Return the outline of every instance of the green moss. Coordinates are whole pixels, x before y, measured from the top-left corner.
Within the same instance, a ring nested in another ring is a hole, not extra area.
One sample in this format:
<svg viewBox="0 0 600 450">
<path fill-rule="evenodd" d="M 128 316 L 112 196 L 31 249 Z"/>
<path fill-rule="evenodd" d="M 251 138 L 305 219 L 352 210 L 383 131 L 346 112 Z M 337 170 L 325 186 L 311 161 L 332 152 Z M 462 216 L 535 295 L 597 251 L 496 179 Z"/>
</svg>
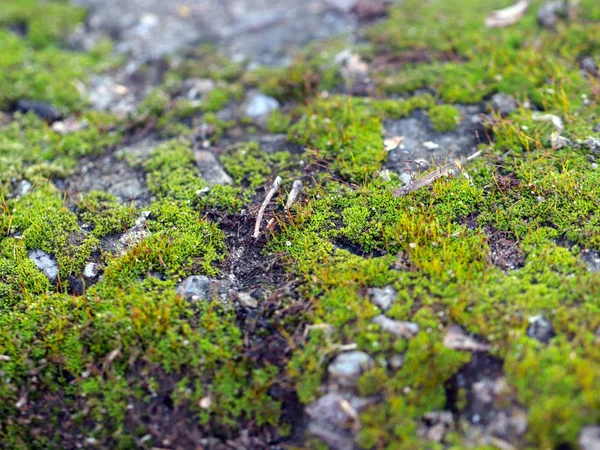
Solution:
<svg viewBox="0 0 600 450">
<path fill-rule="evenodd" d="M 285 133 L 289 127 L 291 123 L 291 119 L 279 110 L 274 110 L 269 116 L 267 123 L 267 128 L 270 133 Z"/>
<path fill-rule="evenodd" d="M 130 228 L 137 217 L 137 213 L 136 209 L 133 205 L 127 206 L 119 204 L 114 196 L 101 191 L 95 191 L 86 195 L 78 204 L 80 218 L 84 222 L 93 225 L 92 234 L 97 237 L 102 237 L 108 234 L 121 232 Z"/>
<path fill-rule="evenodd" d="M 130 448 L 140 442 L 154 419 L 144 412 L 164 408 L 167 397 L 204 433 L 233 439 L 241 428 L 272 431 L 281 424 L 281 404 L 268 394 L 283 379 L 305 404 L 321 396 L 328 362 L 347 344 L 370 354 L 376 364 L 359 379 L 357 393 L 380 400 L 361 412 L 358 444 L 365 448 L 464 448 L 470 430 L 448 431 L 443 444 L 425 442 L 418 432 L 424 413 L 447 408 L 445 384 L 470 358 L 470 354 L 444 347 L 445 328 L 455 323 L 489 342 L 491 355 L 502 359 L 508 390 L 528 415 L 528 434 L 515 446 L 537 448 L 576 446 L 580 427 L 600 421 L 600 361 L 597 351 L 600 281 L 580 260 L 581 249 L 600 250 L 599 173 L 592 165 L 594 154 L 583 142 L 592 135 L 599 116 L 597 80 L 578 69 L 582 56 L 600 56 L 597 1 L 581 0 L 573 17 L 550 31 L 537 26 L 535 1 L 517 26 L 488 30 L 483 21 L 492 9 L 508 6 L 507 0 L 406 1 L 390 7 L 390 16 L 366 32 L 371 44 L 355 50 L 368 62 L 378 99 L 332 95 L 343 81 L 333 60 L 340 46 L 320 43 L 299 56 L 289 67 L 248 72 L 207 47 L 192 51 L 197 58 L 174 59 L 165 83 L 142 103 L 136 123 L 154 124 L 159 136 L 178 136 L 156 148 L 142 164 L 153 199 L 148 208 L 148 236 L 119 255 L 102 254 L 102 279 L 79 296 L 65 294 L 67 276 L 78 276 L 102 237 L 128 229 L 139 213 L 134 206 L 120 205 L 107 193 L 86 193 L 71 211 L 50 180 L 67 176 L 79 157 L 111 150 L 120 140 L 120 129 L 131 126 L 104 114 L 82 112 L 73 115 L 89 124 L 83 130 L 61 136 L 33 115 L 2 116 L 0 132 L 0 338 L 0 417 L 0 442 L 10 448 L 60 448 L 59 438 L 35 433 L 29 410 L 50 424 L 60 408 L 75 435 L 95 438 L 102 448 Z M 276 174 L 284 179 L 278 203 L 294 178 L 306 181 L 302 196 L 289 213 L 273 207 L 276 221 L 264 251 L 286 269 L 294 283 L 277 290 L 259 316 L 270 324 L 248 334 L 247 317 L 230 304 L 182 299 L 174 290 L 181 279 L 195 273 L 221 278 L 220 267 L 228 252 L 218 220 L 231 221 L 229 214 L 257 208 L 256 188 L 267 185 Z M 0 31 L 0 103 L 6 109 L 21 97 L 36 98 L 76 112 L 86 106 L 74 87 L 92 71 L 107 67 L 108 42 L 88 54 L 73 54 L 56 45 L 80 15 L 63 3 L 11 2 L 0 13 L 1 25 L 27 24 L 27 37 Z M 383 181 L 377 175 L 385 163 L 383 120 L 407 117 L 418 108 L 428 113 L 437 131 L 453 130 L 460 115 L 452 104 L 479 103 L 495 92 L 514 95 L 522 106 L 508 118 L 492 117 L 487 125 L 495 141 L 465 167 L 470 177 L 444 178 L 400 198 L 391 194 L 399 180 Z M 270 115 L 269 132 L 287 132 L 289 140 L 307 150 L 298 158 L 286 152 L 266 154 L 253 142 L 225 148 L 221 161 L 237 185 L 209 187 L 199 176 L 190 139 L 199 120 L 214 127 L 213 144 L 233 125 L 219 120 L 214 113 L 243 95 L 242 83 L 299 105 Z M 420 331 L 411 339 L 396 337 L 371 321 L 382 312 L 370 301 L 368 287 L 394 286 L 397 300 L 385 314 L 391 319 L 415 322 Z M 181 98 L 184 78 L 211 78 L 218 86 L 197 105 Z M 36 247 L 56 256 L 60 269 L 59 282 L 53 286 L 27 256 Z M 280 369 L 256 358 L 255 342 L 286 338 Z M 527 336 L 528 319 L 541 313 L 552 323 L 555 336 L 545 345 Z M 501 270 L 492 251 L 500 240 L 524 256 L 520 269 Z M 559 129 L 532 110 L 559 116 L 570 145 L 552 148 Z M 29 194 L 14 199 L 14 185 L 24 178 L 34 184 Z M 141 414 L 138 426 L 130 425 L 130 403 Z M 457 407 L 463 411 L 469 401 L 467 389 L 462 389 Z M 390 358 L 401 353 L 404 359 L 402 367 L 391 368 Z M 15 405 L 26 392 L 27 408 L 21 412 Z M 47 26 L 33 5 L 49 17 Z M 81 224 L 92 225 L 91 233 L 82 232 Z M 423 88 L 430 94 L 408 95 Z"/>
<path fill-rule="evenodd" d="M 217 112 L 224 108 L 229 102 L 232 98 L 232 93 L 227 88 L 221 87 L 216 87 L 210 91 L 206 97 L 202 101 L 201 107 L 203 111 L 210 112 Z"/>
<path fill-rule="evenodd" d="M 6 126 L 0 128 L 0 162 L 4 170 L 0 174 L 0 186 L 7 187 L 10 180 L 27 178 L 31 181 L 42 181 L 47 177 L 64 177 L 68 175 L 75 163 L 75 158 L 86 155 L 98 154 L 104 150 L 112 147 L 121 140 L 120 133 L 116 127 L 116 120 L 110 115 L 95 112 L 82 115 L 79 119 L 86 122 L 87 126 L 82 130 L 64 135 L 54 132 L 46 126 L 43 121 L 31 113 L 25 115 L 15 114 L 13 122 Z"/>
<path fill-rule="evenodd" d="M 222 155 L 221 161 L 225 169 L 232 177 L 237 184 L 246 184 L 251 188 L 255 188 L 264 184 L 267 178 L 271 174 L 270 159 L 268 155 L 261 151 L 257 143 L 251 142 L 240 147 L 231 149 Z"/>
<path fill-rule="evenodd" d="M 460 113 L 453 105 L 436 105 L 429 110 L 429 114 L 433 128 L 439 132 L 446 132 L 454 130 L 458 125 L 460 121 Z"/>
<path fill-rule="evenodd" d="M 5 109 L 18 100 L 25 98 L 48 102 L 62 109 L 80 109 L 84 107 L 86 102 L 77 88 L 77 84 L 85 81 L 92 71 L 108 67 L 113 63 L 103 53 L 85 54 L 70 52 L 51 45 L 46 46 L 45 41 L 51 37 L 38 33 L 32 38 L 45 48 L 38 51 L 31 51 L 28 41 L 9 31 L 0 30 L 0 53 L 4 55 L 0 60 L 0 107 Z M 66 29 L 59 22 L 56 32 L 65 33 Z M 62 17 L 62 12 L 53 16 L 52 20 Z M 47 22 L 48 18 L 42 15 L 37 19 Z M 55 8 L 61 8 L 56 4 L 50 4 Z M 68 16 L 64 16 L 65 20 L 70 20 Z M 8 2 L 13 5 L 18 2 Z M 31 31 L 35 33 L 35 26 Z"/>
<path fill-rule="evenodd" d="M 84 21 L 86 14 L 85 9 L 71 6 L 59 1 L 41 2 L 37 0 L 8 0 L 3 3 L 0 13 L 0 25 L 7 26 L 22 26 L 27 32 L 27 41 L 36 47 L 44 47 L 59 39 L 67 37 L 76 25 Z"/>
<path fill-rule="evenodd" d="M 151 192 L 161 197 L 168 197 L 189 202 L 196 199 L 198 191 L 208 185 L 200 178 L 198 170 L 195 165 L 194 157 L 189 142 L 172 140 L 155 148 L 151 153 L 146 165 L 148 186 Z"/>
</svg>

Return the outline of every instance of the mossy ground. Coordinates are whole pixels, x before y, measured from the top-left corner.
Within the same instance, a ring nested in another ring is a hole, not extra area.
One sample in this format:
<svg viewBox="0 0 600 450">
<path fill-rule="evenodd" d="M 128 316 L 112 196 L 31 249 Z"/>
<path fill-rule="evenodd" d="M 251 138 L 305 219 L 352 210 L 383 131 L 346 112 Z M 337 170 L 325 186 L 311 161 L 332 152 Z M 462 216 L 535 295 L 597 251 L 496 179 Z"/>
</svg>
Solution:
<svg viewBox="0 0 600 450">
<path fill-rule="evenodd" d="M 583 57 L 600 58 L 600 7 L 595 0 L 582 0 L 554 30 L 541 29 L 534 14 L 541 2 L 535 0 L 519 24 L 501 29 L 485 29 L 484 18 L 491 11 L 511 4 L 507 0 L 405 1 L 390 9 L 388 18 L 366 30 L 367 44 L 356 49 L 369 64 L 374 85 L 373 98 L 346 96 L 342 74 L 333 59 L 341 43 L 318 44 L 283 69 L 246 70 L 244 63 L 232 63 L 207 46 L 195 50 L 173 68 L 132 117 L 122 118 L 89 110 L 76 85 L 90 74 L 112 67 L 107 44 L 85 55 L 64 49 L 65 33 L 86 15 L 62 2 L 5 1 L 0 16 L 0 164 L 0 441 L 5 448 L 72 448 L 78 445 L 129 449 L 141 445 L 190 447 L 199 436 L 233 440 L 242 429 L 275 445 L 299 428 L 292 410 L 319 397 L 328 362 L 341 344 L 353 344 L 373 357 L 377 365 L 359 379 L 357 394 L 378 397 L 380 401 L 361 413 L 357 443 L 362 448 L 464 448 L 468 433 L 459 428 L 447 434 L 443 443 L 425 442 L 417 430 L 425 413 L 449 408 L 446 384 L 471 358 L 471 354 L 443 346 L 444 329 L 454 323 L 489 342 L 491 355 L 502 361 L 512 404 L 526 410 L 529 430 L 513 444 L 525 448 L 574 448 L 582 426 L 600 423 L 600 274 L 590 272 L 580 259 L 582 249 L 600 250 L 600 170 L 592 164 L 598 151 L 581 143 L 600 136 L 600 78 L 579 69 Z M 520 107 L 505 118 L 491 113 L 487 123 L 494 142 L 466 167 L 469 177 L 442 178 L 428 187 L 398 198 L 391 192 L 402 184 L 397 176 L 380 177 L 387 157 L 383 141 L 383 120 L 407 117 L 417 109 L 426 111 L 436 131 L 451 131 L 461 118 L 453 104 L 482 103 L 497 91 L 517 97 Z M 165 140 L 140 165 L 154 201 L 147 207 L 150 236 L 118 256 L 102 249 L 101 239 L 128 230 L 142 211 L 134 204 L 122 205 L 106 192 L 85 193 L 73 205 L 54 184 L 71 172 L 81 157 L 112 151 L 142 128 Z M 240 142 L 223 150 L 220 160 L 235 184 L 209 187 L 198 175 L 193 152 L 199 122 L 213 127 L 208 142 L 215 146 L 232 129 L 257 132 L 245 119 L 222 121 L 215 113 L 243 98 L 246 89 L 256 87 L 282 101 L 284 108 L 268 117 L 267 130 L 287 133 L 288 141 L 306 147 L 302 155 L 263 152 L 255 142 Z M 260 307 L 254 316 L 233 302 L 189 302 L 175 292 L 178 281 L 191 274 L 222 278 L 235 257 L 232 241 L 265 260 L 249 262 L 242 285 L 259 284 Z M 277 220 L 264 237 L 251 241 L 251 218 L 274 176 L 282 175 L 284 192 L 296 177 L 306 182 L 301 201 L 285 212 L 281 194 L 268 214 Z M 417 323 L 421 331 L 411 340 L 395 337 L 370 321 L 379 311 L 365 294 L 366 288 L 392 285 L 399 294 L 387 316 Z M 62 136 L 32 114 L 10 113 L 21 97 L 45 101 L 88 123 L 85 129 Z M 522 254 L 521 268 L 507 268 L 490 256 L 499 232 Z M 57 283 L 51 283 L 26 256 L 34 248 L 56 256 L 60 271 Z M 199 105 L 181 97 L 184 79 L 211 78 L 216 86 Z M 99 262 L 103 278 L 77 295 L 69 284 L 91 259 Z M 527 336 L 528 319 L 540 315 L 551 321 L 555 335 L 547 344 Z M 561 118 L 567 145 L 555 148 L 552 122 L 536 120 L 536 109 Z M 405 354 L 403 367 L 392 371 L 385 362 L 396 353 Z M 19 198 L 13 194 L 20 179 L 32 182 L 31 190 Z M 318 443 L 308 439 L 299 445 L 320 448 Z M 267 276 L 277 261 L 277 276 Z M 458 413 L 469 406 L 458 401 Z"/>
</svg>

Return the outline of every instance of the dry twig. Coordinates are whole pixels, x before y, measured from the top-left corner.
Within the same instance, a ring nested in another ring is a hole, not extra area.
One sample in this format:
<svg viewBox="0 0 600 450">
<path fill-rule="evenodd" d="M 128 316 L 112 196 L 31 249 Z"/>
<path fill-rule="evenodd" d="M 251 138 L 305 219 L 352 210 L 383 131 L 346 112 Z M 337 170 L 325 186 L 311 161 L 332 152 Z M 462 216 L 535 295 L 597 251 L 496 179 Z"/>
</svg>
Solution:
<svg viewBox="0 0 600 450">
<path fill-rule="evenodd" d="M 285 207 L 286 210 L 289 210 L 293 204 L 294 204 L 298 197 L 301 191 L 303 185 L 301 181 L 296 179 L 293 183 L 291 191 L 289 192 Z"/>
<path fill-rule="evenodd" d="M 280 184 L 282 180 L 280 176 L 277 176 L 270 189 L 267 193 L 265 198 L 258 213 L 255 225 L 253 237 L 258 238 L 260 234 L 260 227 L 266 208 L 274 195 L 279 188 Z"/>
</svg>

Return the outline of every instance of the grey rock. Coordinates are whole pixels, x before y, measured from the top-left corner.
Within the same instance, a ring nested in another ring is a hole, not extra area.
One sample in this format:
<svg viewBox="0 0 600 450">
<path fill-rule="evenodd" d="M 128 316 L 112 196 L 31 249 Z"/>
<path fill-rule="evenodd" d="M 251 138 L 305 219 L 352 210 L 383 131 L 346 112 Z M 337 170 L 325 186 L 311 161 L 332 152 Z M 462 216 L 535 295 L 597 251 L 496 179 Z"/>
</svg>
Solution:
<svg viewBox="0 0 600 450">
<path fill-rule="evenodd" d="M 600 133 L 600 122 L 598 122 L 595 126 L 593 131 L 597 133 Z"/>
<path fill-rule="evenodd" d="M 357 29 L 357 21 L 351 15 L 334 9 L 324 0 L 301 2 L 294 0 L 239 0 L 235 2 L 225 2 L 221 0 L 192 0 L 188 1 L 158 0 L 72 0 L 77 4 L 89 7 L 89 14 L 84 32 L 90 35 L 108 35 L 114 38 L 116 52 L 127 53 L 139 63 L 159 60 L 163 57 L 200 42 L 212 42 L 238 61 L 247 57 L 262 64 L 283 65 L 296 49 L 311 41 L 324 39 L 337 35 L 351 32 Z M 80 43 L 86 41 L 86 36 L 79 36 Z"/>
<path fill-rule="evenodd" d="M 17 185 L 14 194 L 16 198 L 18 198 L 22 197 L 28 193 L 31 189 L 32 187 L 32 183 L 27 180 L 21 180 Z"/>
<path fill-rule="evenodd" d="M 214 185 L 218 184 L 223 185 L 232 184 L 233 180 L 225 171 L 214 154 L 206 150 L 196 150 L 194 153 L 196 164 L 200 171 L 201 177 L 210 184 Z"/>
<path fill-rule="evenodd" d="M 518 105 L 514 97 L 503 93 L 497 93 L 492 96 L 491 101 L 491 106 L 493 110 L 499 113 L 504 116 L 508 115 L 517 109 Z"/>
<path fill-rule="evenodd" d="M 369 355 L 361 351 L 352 351 L 348 352 L 342 353 L 331 362 L 328 368 L 329 381 L 345 387 L 351 387 L 355 386 L 358 379 L 362 374 L 373 366 L 373 360 Z"/>
<path fill-rule="evenodd" d="M 354 437 L 348 432 L 335 427 L 331 427 L 324 424 L 319 423 L 315 421 L 310 421 L 306 430 L 312 435 L 323 441 L 331 450 L 353 450 L 357 448 L 354 443 Z"/>
<path fill-rule="evenodd" d="M 45 102 L 34 100 L 27 99 L 17 100 L 16 107 L 17 111 L 25 113 L 32 112 L 42 119 L 48 122 L 54 122 L 62 118 L 62 113 L 55 107 Z"/>
<path fill-rule="evenodd" d="M 112 185 L 108 190 L 108 192 L 116 197 L 125 201 L 130 201 L 143 196 L 145 187 L 138 178 L 131 178 L 122 180 Z"/>
<path fill-rule="evenodd" d="M 587 266 L 590 272 L 596 272 L 600 271 L 600 252 L 593 250 L 582 250 L 580 257 L 581 261 Z"/>
<path fill-rule="evenodd" d="M 590 425 L 582 428 L 578 439 L 581 450 L 600 450 L 600 426 L 596 425 Z"/>
<path fill-rule="evenodd" d="M 51 282 L 55 282 L 58 276 L 59 268 L 56 259 L 52 256 L 40 249 L 39 249 L 29 251 L 28 255 L 29 259 L 33 261 L 37 268 L 42 271 Z"/>
<path fill-rule="evenodd" d="M 136 245 L 145 239 L 151 234 L 147 227 L 147 220 L 150 215 L 150 211 L 143 211 L 134 223 L 133 227 L 123 234 L 118 240 L 117 249 L 118 254 L 123 255 L 132 247 Z"/>
<path fill-rule="evenodd" d="M 195 100 L 200 98 L 207 94 L 214 89 L 215 85 L 214 81 L 210 79 L 193 78 L 185 80 L 184 85 L 185 95 L 187 99 L 191 100 Z"/>
<path fill-rule="evenodd" d="M 589 137 L 583 142 L 583 146 L 588 149 L 596 152 L 600 150 L 600 139 L 593 137 Z"/>
<path fill-rule="evenodd" d="M 274 153 L 280 151 L 289 151 L 292 153 L 302 153 L 302 147 L 295 144 L 290 143 L 287 138 L 287 135 L 283 134 L 270 134 L 268 135 L 261 136 L 258 140 L 261 150 L 267 153 Z"/>
<path fill-rule="evenodd" d="M 259 120 L 265 118 L 270 113 L 278 109 L 280 105 L 278 101 L 274 98 L 258 92 L 254 92 L 248 96 L 244 110 L 245 115 L 255 120 Z"/>
<path fill-rule="evenodd" d="M 434 442 L 442 442 L 443 439 L 447 431 L 452 427 L 454 422 L 452 413 L 449 411 L 434 411 L 426 413 L 424 416 L 421 427 L 417 431 L 420 436 L 427 440 Z"/>
<path fill-rule="evenodd" d="M 83 277 L 87 279 L 92 279 L 98 276 L 98 265 L 93 262 L 89 262 L 85 267 L 83 273 Z"/>
<path fill-rule="evenodd" d="M 541 26 L 550 29 L 554 29 L 558 23 L 561 17 L 565 16 L 567 13 L 567 6 L 565 1 L 559 0 L 558 1 L 554 0 L 555 1 L 549 1 L 545 3 L 539 8 L 537 16 L 538 22 Z"/>
<path fill-rule="evenodd" d="M 253 309 L 258 307 L 258 303 L 256 299 L 251 296 L 250 294 L 242 292 L 241 292 L 237 294 L 238 302 L 239 300 L 240 305 L 246 308 L 251 308 Z"/>
<path fill-rule="evenodd" d="M 359 419 L 353 412 L 354 408 L 345 396 L 338 392 L 330 392 L 306 406 L 305 411 L 310 418 L 320 422 L 323 421 L 342 428 L 352 425 Z"/>
<path fill-rule="evenodd" d="M 398 294 L 396 290 L 390 285 L 383 288 L 369 288 L 368 291 L 372 302 L 375 304 L 384 312 L 388 311 L 396 299 Z"/>
<path fill-rule="evenodd" d="M 211 300 L 215 294 L 215 287 L 212 280 L 205 276 L 201 275 L 194 275 L 186 278 L 176 288 L 177 293 L 189 300 L 199 301 L 200 300 Z"/>
<path fill-rule="evenodd" d="M 417 334 L 419 330 L 419 326 L 416 324 L 411 322 L 394 320 L 387 317 L 383 315 L 378 315 L 371 321 L 380 326 L 382 330 L 390 333 L 396 336 L 401 337 L 408 339 L 412 338 Z"/>
<path fill-rule="evenodd" d="M 146 185 L 144 173 L 142 169 L 130 166 L 129 161 L 136 164 L 147 159 L 144 155 L 142 148 L 134 157 L 127 147 L 117 154 L 113 153 L 108 153 L 100 157 L 82 158 L 72 174 L 65 181 L 64 188 L 70 196 L 77 197 L 79 194 L 96 190 L 108 192 L 116 196 L 118 201 L 123 204 L 128 204 L 133 200 L 137 206 L 144 206 L 150 203 L 151 195 Z"/>
<path fill-rule="evenodd" d="M 345 13 L 347 13 L 351 11 L 355 5 L 357 1 L 358 0 L 327 0 L 328 5 L 329 4 L 333 7 Z"/>
<path fill-rule="evenodd" d="M 580 65 L 582 70 L 592 75 L 597 76 L 598 74 L 598 65 L 594 59 L 595 58 L 593 58 L 589 56 L 584 58 L 583 58 Z"/>
<path fill-rule="evenodd" d="M 394 370 L 398 370 L 399 369 L 403 366 L 404 360 L 404 355 L 402 354 L 395 354 L 389 359 L 389 363 L 390 367 Z"/>
<path fill-rule="evenodd" d="M 418 173 L 425 169 L 417 161 L 424 160 L 437 165 L 442 165 L 450 161 L 476 152 L 479 144 L 488 142 L 485 129 L 480 114 L 484 113 L 484 108 L 479 105 L 466 106 L 456 105 L 463 119 L 456 129 L 449 132 L 440 133 L 434 130 L 428 116 L 422 111 L 416 111 L 408 118 L 389 120 L 384 121 L 385 134 L 386 140 L 400 136 L 403 138 L 402 144 L 387 153 L 386 168 L 398 174 L 403 182 L 409 184 L 413 176 L 418 179 Z"/>
<path fill-rule="evenodd" d="M 527 330 L 527 335 L 543 343 L 547 343 L 555 334 L 551 323 L 546 319 L 540 315 L 529 319 L 529 326 Z"/>
<path fill-rule="evenodd" d="M 526 433 L 528 425 L 528 416 L 526 412 L 517 406 L 513 406 L 508 410 L 498 412 L 487 426 L 485 432 L 488 435 L 495 436 L 507 441 L 516 441 Z"/>
<path fill-rule="evenodd" d="M 137 100 L 134 94 L 126 87 L 116 82 L 115 79 L 108 75 L 95 75 L 90 80 L 88 88 L 88 98 L 91 105 L 94 109 L 105 111 L 110 111 L 115 113 L 124 115 L 135 110 L 137 104 Z"/>
<path fill-rule="evenodd" d="M 483 351 L 489 351 L 490 348 L 488 344 L 482 343 L 470 336 L 459 326 L 452 325 L 447 328 L 445 336 L 443 341 L 443 345 L 448 348 L 458 350 L 463 350 L 476 352 Z"/>
</svg>

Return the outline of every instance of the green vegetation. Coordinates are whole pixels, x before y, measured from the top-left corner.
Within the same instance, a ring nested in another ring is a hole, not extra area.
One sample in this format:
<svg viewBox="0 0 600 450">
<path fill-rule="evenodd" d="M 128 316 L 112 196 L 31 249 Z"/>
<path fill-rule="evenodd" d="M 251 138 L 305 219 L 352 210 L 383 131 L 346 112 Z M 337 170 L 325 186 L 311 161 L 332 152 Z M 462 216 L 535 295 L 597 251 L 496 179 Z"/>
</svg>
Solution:
<svg viewBox="0 0 600 450">
<path fill-rule="evenodd" d="M 434 129 L 439 132 L 444 132 L 451 131 L 456 128 L 460 121 L 460 113 L 453 105 L 438 105 L 431 108 L 429 112 L 430 118 Z"/>
<path fill-rule="evenodd" d="M 441 444 L 426 441 L 418 431 L 426 413 L 448 409 L 446 383 L 473 358 L 470 352 L 450 349 L 443 344 L 447 326 L 458 325 L 490 344 L 490 355 L 500 360 L 507 387 L 492 403 L 493 409 L 519 408 L 527 415 L 528 431 L 511 443 L 519 448 L 575 447 L 582 426 L 600 423 L 600 356 L 597 350 L 600 326 L 600 277 L 582 262 L 581 250 L 600 251 L 600 173 L 595 139 L 600 139 L 600 80 L 579 68 L 583 57 L 600 58 L 600 8 L 595 0 L 581 0 L 554 30 L 540 28 L 535 15 L 542 1 L 534 1 L 518 25 L 490 30 L 483 25 L 487 13 L 510 4 L 509 0 L 405 1 L 391 7 L 389 17 L 365 31 L 370 44 L 354 49 L 368 62 L 375 89 L 373 98 L 343 95 L 344 81 L 334 56 L 344 47 L 338 42 L 318 43 L 285 68 L 245 70 L 245 63 L 233 63 L 206 46 L 173 61 L 166 78 L 127 120 L 88 110 L 76 84 L 113 63 L 108 45 L 87 54 L 64 50 L 65 34 L 84 18 L 84 12 L 63 2 L 10 1 L 0 10 L 0 128 L 0 443 L 7 448 L 55 448 L 93 445 L 104 448 L 167 447 L 152 434 L 176 415 L 196 435 L 235 439 L 242 430 L 275 438 L 290 434 L 288 394 L 306 404 L 322 396 L 328 364 L 343 346 L 352 345 L 373 357 L 374 365 L 359 378 L 354 394 L 379 400 L 360 412 L 356 441 L 364 449 L 461 448 L 482 445 L 472 440 L 467 419 L 447 432 Z M 384 123 L 423 110 L 437 132 L 453 131 L 461 119 L 457 105 L 484 102 L 496 91 L 516 97 L 520 107 L 507 118 L 492 114 L 485 122 L 494 141 L 464 168 L 470 177 L 444 177 L 421 189 L 396 198 L 392 193 L 402 183 L 397 176 L 379 177 L 385 167 Z M 134 165 L 143 173 L 153 200 L 144 209 L 144 236 L 121 251 L 111 251 L 108 243 L 133 227 L 143 210 L 98 190 L 69 199 L 58 187 L 82 158 L 110 153 L 140 127 L 167 139 Z M 247 136 L 264 133 L 240 118 L 224 122 L 215 114 L 231 102 L 241 103 L 246 89 L 257 87 L 284 104 L 267 119 L 269 133 L 286 133 L 289 142 L 306 149 L 300 156 L 283 150 L 268 154 Z M 260 278 L 259 307 L 251 313 L 234 299 L 188 300 L 177 293 L 176 285 L 191 274 L 226 279 L 236 265 L 244 276 Z M 84 125 L 80 130 L 62 134 L 34 115 L 8 112 L 23 97 L 49 102 Z M 396 336 L 372 321 L 381 311 L 370 299 L 368 288 L 391 286 L 398 294 L 386 317 L 416 323 L 420 331 L 412 338 Z M 197 144 L 220 147 L 219 158 L 234 184 L 212 186 L 200 177 L 194 154 Z M 263 240 L 243 240 L 269 185 L 278 174 L 284 179 L 280 193 L 270 204 L 266 215 L 276 218 Z M 55 257 L 59 279 L 51 282 L 27 256 L 35 248 Z M 183 81 L 190 78 L 210 79 L 215 86 L 197 102 L 183 97 Z M 546 344 L 527 335 L 529 319 L 540 314 L 552 324 L 554 335 Z M 76 292 L 73 287 L 89 261 L 98 262 L 102 276 Z M 294 179 L 305 182 L 301 198 L 287 211 L 282 205 Z M 497 250 L 500 240 L 519 256 L 517 264 L 503 264 Z M 459 414 L 469 409 L 469 398 L 462 389 L 455 404 Z M 32 186 L 18 195 L 16 185 L 25 180 Z M 323 448 L 323 443 L 310 437 L 307 448 Z M 388 363 L 397 354 L 404 358 L 400 368 Z"/>
</svg>

